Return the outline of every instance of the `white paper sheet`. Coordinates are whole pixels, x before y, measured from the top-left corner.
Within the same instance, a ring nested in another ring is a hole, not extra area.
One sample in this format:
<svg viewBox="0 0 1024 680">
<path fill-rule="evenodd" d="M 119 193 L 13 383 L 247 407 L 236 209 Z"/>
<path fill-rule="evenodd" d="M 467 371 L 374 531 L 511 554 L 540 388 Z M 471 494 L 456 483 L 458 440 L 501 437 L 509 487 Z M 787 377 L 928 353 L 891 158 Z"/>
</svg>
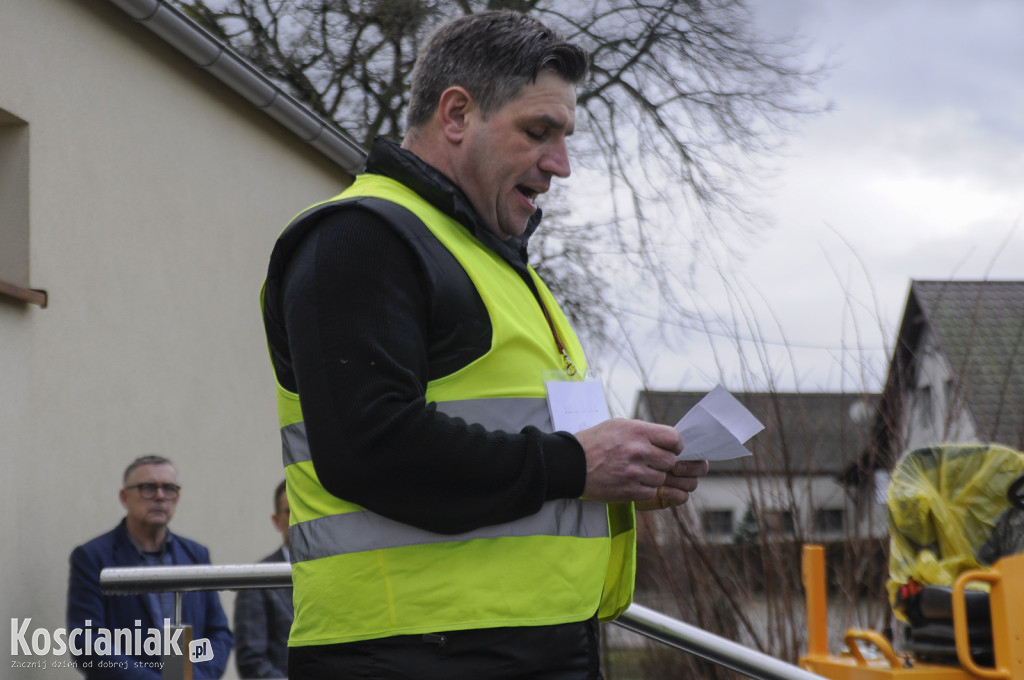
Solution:
<svg viewBox="0 0 1024 680">
<path fill-rule="evenodd" d="M 681 460 L 725 460 L 751 455 L 743 444 L 764 428 L 763 424 L 723 387 L 718 385 L 695 405 L 674 427 L 683 438 L 684 450 L 676 459 Z"/>
</svg>

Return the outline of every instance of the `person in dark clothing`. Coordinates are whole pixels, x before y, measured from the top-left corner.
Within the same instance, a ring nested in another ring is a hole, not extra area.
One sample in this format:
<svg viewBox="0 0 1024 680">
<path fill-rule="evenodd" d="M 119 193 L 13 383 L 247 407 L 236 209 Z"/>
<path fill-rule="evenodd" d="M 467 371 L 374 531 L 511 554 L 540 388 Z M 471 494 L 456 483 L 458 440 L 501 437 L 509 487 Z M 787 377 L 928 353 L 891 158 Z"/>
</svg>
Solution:
<svg viewBox="0 0 1024 680">
<path fill-rule="evenodd" d="M 263 293 L 264 321 L 278 388 L 278 406 L 290 500 L 295 617 L 289 644 L 289 676 L 294 680 L 324 678 L 601 678 L 596 623 L 621 613 L 632 596 L 635 544 L 634 509 L 664 508 L 684 504 L 707 469 L 706 461 L 676 461 L 683 444 L 672 427 L 624 419 L 591 419 L 572 432 L 556 430 L 551 413 L 588 411 L 594 383 L 585 381 L 586 357 L 567 320 L 527 260 L 527 240 L 542 218 L 536 202 L 554 179 L 570 175 L 567 141 L 575 125 L 575 88 L 587 71 L 585 52 L 526 15 L 501 10 L 463 17 L 442 27 L 421 51 L 413 74 L 407 134 L 401 145 L 377 139 L 367 160 L 367 170 L 341 196 L 303 212 L 282 234 L 272 254 Z M 550 382 L 571 382 L 569 396 L 556 398 Z"/>
<path fill-rule="evenodd" d="M 240 589 L 236 598 L 234 611 L 235 657 L 239 677 L 245 680 L 252 678 L 287 678 L 287 641 L 293 617 L 292 588 Z M 290 558 L 288 542 L 289 508 L 286 490 L 286 484 L 283 480 L 276 488 L 274 494 L 274 512 L 271 516 L 272 525 L 282 535 L 282 546 L 264 558 L 260 562 L 287 562 Z"/>
<path fill-rule="evenodd" d="M 175 512 L 181 490 L 174 465 L 165 457 L 150 455 L 137 458 L 126 468 L 119 496 L 127 515 L 113 530 L 74 549 L 71 555 L 66 617 L 68 632 L 84 631 L 78 639 L 98 639 L 107 631 L 116 638 L 116 631 L 135 630 L 131 640 L 144 639 L 154 630 L 164 635 L 166 625 L 174 622 L 174 594 L 169 592 L 131 595 L 104 595 L 98 581 L 104 567 L 121 567 L 210 564 L 209 552 L 204 546 L 170 532 L 168 525 Z M 193 664 L 193 678 L 220 678 L 225 671 L 233 640 L 217 592 L 189 592 L 182 595 L 182 623 L 192 625 L 194 640 L 209 638 L 213 658 Z M 157 650 L 116 647 L 113 653 L 96 645 L 86 645 L 70 649 L 79 670 L 90 680 L 110 679 L 159 680 L 163 663 L 160 650 L 173 648 L 160 645 Z M 178 652 L 185 655 L 189 650 L 179 644 Z"/>
</svg>

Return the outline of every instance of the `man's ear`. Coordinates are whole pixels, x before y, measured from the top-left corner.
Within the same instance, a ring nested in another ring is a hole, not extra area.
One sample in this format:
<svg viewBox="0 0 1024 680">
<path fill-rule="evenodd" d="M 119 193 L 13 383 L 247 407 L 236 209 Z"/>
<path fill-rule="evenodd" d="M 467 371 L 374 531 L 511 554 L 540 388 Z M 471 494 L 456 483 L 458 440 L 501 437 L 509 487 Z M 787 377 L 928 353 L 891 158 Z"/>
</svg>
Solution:
<svg viewBox="0 0 1024 680">
<path fill-rule="evenodd" d="M 119 498 L 121 505 L 127 509 L 127 491 L 122 488 L 119 492 Z"/>
<path fill-rule="evenodd" d="M 456 144 L 462 141 L 465 131 L 468 126 L 470 114 L 477 108 L 476 103 L 466 90 L 459 86 L 452 86 L 445 90 L 440 97 L 437 112 L 438 120 L 447 140 Z"/>
</svg>

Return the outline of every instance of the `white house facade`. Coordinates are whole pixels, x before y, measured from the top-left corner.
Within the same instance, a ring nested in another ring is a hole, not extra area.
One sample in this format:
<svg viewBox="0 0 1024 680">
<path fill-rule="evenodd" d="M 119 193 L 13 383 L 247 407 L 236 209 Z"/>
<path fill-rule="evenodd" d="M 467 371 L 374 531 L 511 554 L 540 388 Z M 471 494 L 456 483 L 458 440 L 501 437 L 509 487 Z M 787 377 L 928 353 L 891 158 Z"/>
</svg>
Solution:
<svg viewBox="0 0 1024 680">
<path fill-rule="evenodd" d="M 137 456 L 155 452 L 175 461 L 183 489 L 171 530 L 207 545 L 216 563 L 254 562 L 280 544 L 269 520 L 274 487 L 283 476 L 272 377 L 257 302 L 274 239 L 294 213 L 345 188 L 358 164 L 358 148 L 336 153 L 338 133 L 318 137 L 315 118 L 229 60 L 203 70 L 202 34 L 157 0 L 4 0 L 0 5 L 0 455 L 3 459 L 0 611 L 6 620 L 31 618 L 30 630 L 63 627 L 69 554 L 75 546 L 112 528 L 124 514 L 117 497 L 124 467 Z M 5 678 L 79 678 L 75 671 L 50 667 L 4 671 Z M 243 96 L 224 83 L 231 68 L 256 89 Z M 252 101 L 267 94 L 271 116 Z M 163 36 L 145 23 L 155 17 L 173 21 L 158 24 Z M 297 129 L 302 121 L 314 122 L 309 136 Z M 230 618 L 233 594 L 221 596 Z"/>
</svg>

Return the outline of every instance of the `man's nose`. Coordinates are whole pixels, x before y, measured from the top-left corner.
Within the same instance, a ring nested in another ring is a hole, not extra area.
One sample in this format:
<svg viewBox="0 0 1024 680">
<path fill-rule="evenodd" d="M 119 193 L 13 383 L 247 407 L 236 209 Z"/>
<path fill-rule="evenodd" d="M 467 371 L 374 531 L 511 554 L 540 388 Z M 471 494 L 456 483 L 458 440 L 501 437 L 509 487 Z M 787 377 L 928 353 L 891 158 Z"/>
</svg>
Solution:
<svg viewBox="0 0 1024 680">
<path fill-rule="evenodd" d="M 571 172 L 570 161 L 569 161 L 567 145 L 564 138 L 552 144 L 545 152 L 541 159 L 539 166 L 544 172 L 550 173 L 561 178 L 567 178 Z"/>
</svg>

